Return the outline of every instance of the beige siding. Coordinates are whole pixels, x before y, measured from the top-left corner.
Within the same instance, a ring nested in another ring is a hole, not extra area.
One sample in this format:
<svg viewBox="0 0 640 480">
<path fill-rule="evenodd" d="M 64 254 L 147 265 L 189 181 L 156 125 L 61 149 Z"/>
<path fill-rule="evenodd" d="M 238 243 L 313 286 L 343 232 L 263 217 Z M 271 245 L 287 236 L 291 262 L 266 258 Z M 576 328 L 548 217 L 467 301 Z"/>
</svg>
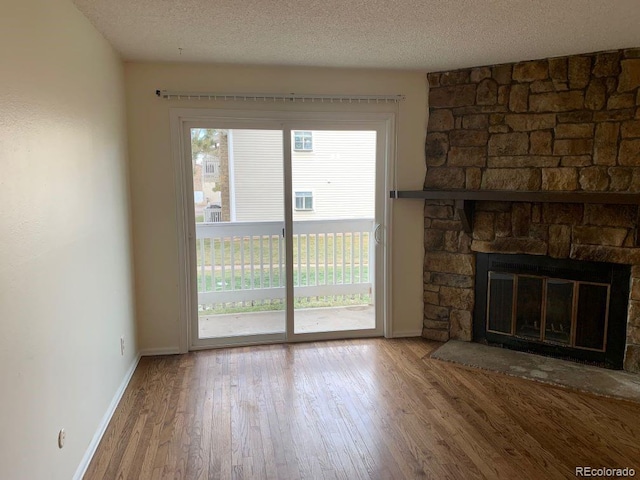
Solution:
<svg viewBox="0 0 640 480">
<path fill-rule="evenodd" d="M 232 204 L 232 220 L 239 221 L 272 221 L 284 219 L 282 132 L 269 130 L 229 130 L 229 167 L 232 186 L 231 190 Z"/>
<path fill-rule="evenodd" d="M 312 191 L 314 207 L 312 211 L 294 211 L 294 220 L 340 218 L 373 218 L 375 201 L 375 166 L 376 134 L 372 131 L 313 131 L 313 151 L 292 151 L 293 191 Z M 232 158 L 231 163 L 234 171 L 235 211 L 237 221 L 276 220 L 283 218 L 281 131 L 235 130 L 231 132 Z"/>
<path fill-rule="evenodd" d="M 314 210 L 310 212 L 304 211 L 294 211 L 294 219 L 363 218 L 373 218 L 375 202 L 375 170 L 376 132 L 313 131 L 313 152 L 293 152 L 292 157 L 293 191 L 312 191 L 314 198 Z"/>
</svg>

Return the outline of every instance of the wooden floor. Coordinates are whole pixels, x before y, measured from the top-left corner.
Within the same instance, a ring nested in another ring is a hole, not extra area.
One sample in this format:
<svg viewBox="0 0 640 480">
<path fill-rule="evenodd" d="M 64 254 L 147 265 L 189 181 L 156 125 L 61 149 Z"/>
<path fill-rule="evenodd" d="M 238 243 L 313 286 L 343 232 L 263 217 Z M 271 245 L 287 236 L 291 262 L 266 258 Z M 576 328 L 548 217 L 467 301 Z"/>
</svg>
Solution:
<svg viewBox="0 0 640 480">
<path fill-rule="evenodd" d="M 429 359 L 428 354 L 440 344 L 417 339 L 386 340 L 371 339 L 211 350 L 180 356 L 143 358 L 90 465 L 85 479 L 221 478 L 326 479 L 447 478 L 536 479 L 574 478 L 575 466 L 632 467 L 640 472 L 640 404 L 604 398 Z"/>
</svg>

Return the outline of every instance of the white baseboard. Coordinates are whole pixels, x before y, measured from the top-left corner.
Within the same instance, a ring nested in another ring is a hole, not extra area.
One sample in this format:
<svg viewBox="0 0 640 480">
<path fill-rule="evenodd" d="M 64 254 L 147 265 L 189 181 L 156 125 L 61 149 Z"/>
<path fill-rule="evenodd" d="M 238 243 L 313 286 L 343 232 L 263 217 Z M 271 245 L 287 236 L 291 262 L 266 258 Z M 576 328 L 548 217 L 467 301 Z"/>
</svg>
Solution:
<svg viewBox="0 0 640 480">
<path fill-rule="evenodd" d="M 139 353 L 133 361 L 126 373 L 99 425 L 97 430 L 92 439 L 73 477 L 74 480 L 81 480 L 85 473 L 114 413 L 131 379 L 141 357 Z"/>
<path fill-rule="evenodd" d="M 145 349 L 140 351 L 140 356 L 150 356 L 167 355 L 171 355 L 180 354 L 180 349 L 177 347 L 170 347 L 168 348 L 159 348 Z"/>
<path fill-rule="evenodd" d="M 395 331 L 395 329 L 392 333 L 392 336 L 389 338 L 396 338 L 417 337 L 421 337 L 422 335 L 422 328 L 415 330 L 409 330 Z"/>
</svg>

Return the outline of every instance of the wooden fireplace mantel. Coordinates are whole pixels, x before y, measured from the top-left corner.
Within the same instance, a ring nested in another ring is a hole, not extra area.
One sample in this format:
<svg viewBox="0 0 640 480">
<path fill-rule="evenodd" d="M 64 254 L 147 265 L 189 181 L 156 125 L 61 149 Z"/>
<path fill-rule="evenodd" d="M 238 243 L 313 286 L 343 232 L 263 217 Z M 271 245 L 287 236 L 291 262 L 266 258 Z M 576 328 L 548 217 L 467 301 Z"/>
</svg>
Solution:
<svg viewBox="0 0 640 480">
<path fill-rule="evenodd" d="M 444 189 L 427 189 L 423 190 L 390 190 L 390 198 L 396 199 L 447 200 L 453 200 L 465 232 L 472 233 L 473 213 L 476 201 L 521 202 L 562 203 L 634 205 L 640 205 L 640 193 L 612 192 L 570 192 L 546 191 L 482 190 Z"/>
</svg>

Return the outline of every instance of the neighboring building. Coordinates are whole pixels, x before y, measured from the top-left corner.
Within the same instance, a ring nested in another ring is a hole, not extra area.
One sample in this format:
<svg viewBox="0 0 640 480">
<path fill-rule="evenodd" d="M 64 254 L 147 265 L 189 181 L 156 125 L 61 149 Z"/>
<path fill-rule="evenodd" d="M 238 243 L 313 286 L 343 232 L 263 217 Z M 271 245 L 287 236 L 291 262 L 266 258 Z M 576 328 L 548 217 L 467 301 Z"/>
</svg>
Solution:
<svg viewBox="0 0 640 480">
<path fill-rule="evenodd" d="M 293 145 L 292 160 L 294 220 L 341 218 L 373 218 L 375 205 L 376 132 L 372 131 L 295 131 L 292 139 Z M 270 130 L 228 130 L 228 159 L 220 158 L 221 167 L 227 160 L 229 172 L 230 217 L 232 221 L 256 221 L 283 220 L 284 212 L 282 132 Z"/>
<path fill-rule="evenodd" d="M 196 218 L 197 222 L 207 222 L 222 221 L 222 198 L 220 186 L 221 182 L 221 168 L 219 156 L 212 154 L 199 154 L 192 160 L 192 167 L 194 191 L 194 203 Z"/>
</svg>

